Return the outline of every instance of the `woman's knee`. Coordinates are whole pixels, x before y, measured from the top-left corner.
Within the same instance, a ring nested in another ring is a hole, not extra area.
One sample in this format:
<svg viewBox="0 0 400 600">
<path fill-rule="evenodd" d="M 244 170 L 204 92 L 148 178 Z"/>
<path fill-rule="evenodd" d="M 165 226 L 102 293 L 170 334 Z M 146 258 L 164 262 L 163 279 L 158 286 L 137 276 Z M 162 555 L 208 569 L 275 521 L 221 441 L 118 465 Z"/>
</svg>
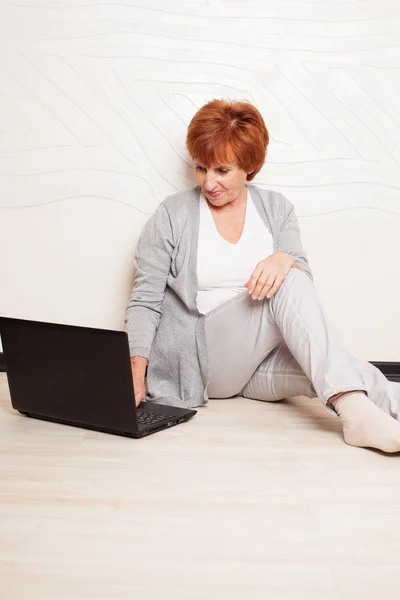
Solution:
<svg viewBox="0 0 400 600">
<path fill-rule="evenodd" d="M 306 281 L 309 282 L 310 280 L 308 276 L 305 272 L 300 269 L 292 267 L 289 272 L 288 275 L 285 279 L 294 280 Z"/>
<path fill-rule="evenodd" d="M 307 289 L 311 282 L 309 278 L 303 271 L 296 268 L 291 268 L 288 274 L 283 281 L 281 285 L 277 291 L 275 295 L 277 295 L 281 292 L 288 292 L 295 289 L 297 294 L 299 289 Z"/>
</svg>

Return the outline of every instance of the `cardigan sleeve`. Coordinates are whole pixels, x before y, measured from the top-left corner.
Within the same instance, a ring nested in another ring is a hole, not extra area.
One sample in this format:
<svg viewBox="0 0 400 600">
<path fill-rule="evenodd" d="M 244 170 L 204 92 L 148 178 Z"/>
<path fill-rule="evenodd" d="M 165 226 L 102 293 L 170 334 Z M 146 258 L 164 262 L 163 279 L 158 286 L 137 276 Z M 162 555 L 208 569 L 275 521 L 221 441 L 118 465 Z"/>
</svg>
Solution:
<svg viewBox="0 0 400 600">
<path fill-rule="evenodd" d="M 293 204 L 286 198 L 282 195 L 282 201 L 285 206 L 285 215 L 279 232 L 278 245 L 279 250 L 287 253 L 293 257 L 296 263 L 306 274 L 313 282 L 313 277 L 311 269 L 308 263 L 308 259 L 302 243 L 298 221 L 295 212 Z"/>
<path fill-rule="evenodd" d="M 146 223 L 137 242 L 134 265 L 136 270 L 133 288 L 127 307 L 125 320 L 131 356 L 143 356 L 148 359 L 150 354 L 152 344 L 162 313 L 161 306 L 164 298 L 166 285 L 171 265 L 171 255 L 174 248 L 172 227 L 168 213 L 164 205 L 160 204 L 153 215 Z"/>
</svg>

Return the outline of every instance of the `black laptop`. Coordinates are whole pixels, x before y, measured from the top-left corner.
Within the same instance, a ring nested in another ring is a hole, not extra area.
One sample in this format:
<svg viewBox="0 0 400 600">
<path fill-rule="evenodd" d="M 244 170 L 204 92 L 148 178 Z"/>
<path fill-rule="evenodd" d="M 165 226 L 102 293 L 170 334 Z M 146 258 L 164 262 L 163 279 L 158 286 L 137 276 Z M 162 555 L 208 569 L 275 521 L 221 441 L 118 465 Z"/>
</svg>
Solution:
<svg viewBox="0 0 400 600">
<path fill-rule="evenodd" d="M 143 402 L 136 409 L 127 334 L 125 332 L 0 317 L 0 331 L 11 398 L 13 408 L 28 416 L 130 437 L 139 438 L 188 420 L 198 411 L 173 407 L 151 402 Z"/>
</svg>

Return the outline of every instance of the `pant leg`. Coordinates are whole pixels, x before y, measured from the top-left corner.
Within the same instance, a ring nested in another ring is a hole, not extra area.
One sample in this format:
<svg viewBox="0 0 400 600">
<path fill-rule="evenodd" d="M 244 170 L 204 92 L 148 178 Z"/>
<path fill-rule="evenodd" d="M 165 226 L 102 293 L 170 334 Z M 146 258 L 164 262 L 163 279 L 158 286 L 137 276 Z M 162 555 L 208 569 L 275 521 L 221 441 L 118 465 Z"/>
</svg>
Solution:
<svg viewBox="0 0 400 600">
<path fill-rule="evenodd" d="M 206 315 L 205 324 L 205 331 L 210 369 L 207 393 L 210 398 L 225 398 L 238 395 L 249 380 L 259 365 L 282 340 L 281 333 L 271 317 L 267 302 L 257 302 L 253 301 L 246 290 L 237 296 L 215 308 Z"/>
<path fill-rule="evenodd" d="M 324 312 L 313 283 L 303 272 L 297 269 L 291 269 L 278 291 L 271 299 L 260 302 L 252 300 L 246 291 L 207 314 L 205 328 L 210 364 L 209 397 L 227 397 L 240 393 L 264 359 L 283 341 L 286 345 L 324 404 L 334 394 L 351 390 L 365 390 L 371 400 L 387 413 L 400 420 L 400 385 L 389 381 L 379 370 L 369 363 L 354 357 L 345 349 Z"/>
<path fill-rule="evenodd" d="M 275 401 L 300 395 L 306 396 L 310 398 L 315 398 L 317 394 L 312 383 L 304 373 L 284 342 L 282 342 L 263 360 L 243 389 L 239 394 L 245 397 L 259 400 L 270 401 Z"/>
<path fill-rule="evenodd" d="M 292 268 L 279 290 L 270 300 L 269 305 L 275 321 L 286 344 L 303 371 L 313 384 L 318 396 L 325 404 L 330 397 L 337 393 L 352 390 L 364 390 L 370 399 L 385 412 L 400 420 L 400 384 L 388 381 L 381 371 L 366 361 L 356 358 L 349 353 L 341 342 L 330 321 L 324 312 L 313 283 L 303 272 Z"/>
</svg>

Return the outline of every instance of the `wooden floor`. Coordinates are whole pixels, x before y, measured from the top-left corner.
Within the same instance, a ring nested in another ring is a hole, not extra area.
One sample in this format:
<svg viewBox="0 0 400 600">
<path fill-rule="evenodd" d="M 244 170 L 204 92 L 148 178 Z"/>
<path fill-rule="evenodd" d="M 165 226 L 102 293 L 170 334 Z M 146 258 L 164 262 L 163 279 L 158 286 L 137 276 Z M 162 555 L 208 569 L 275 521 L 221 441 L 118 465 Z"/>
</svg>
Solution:
<svg viewBox="0 0 400 600">
<path fill-rule="evenodd" d="M 264 403 L 239 398 L 211 401 L 192 421 L 137 441 L 26 418 L 11 409 L 5 373 L 0 376 L 0 598 L 7 600 L 129 600 L 291 600 L 312 599 L 392 600 L 400 598 L 400 456 L 349 447 L 343 443 L 338 419 L 330 415 L 315 401 L 301 397 L 278 403 Z"/>
</svg>

